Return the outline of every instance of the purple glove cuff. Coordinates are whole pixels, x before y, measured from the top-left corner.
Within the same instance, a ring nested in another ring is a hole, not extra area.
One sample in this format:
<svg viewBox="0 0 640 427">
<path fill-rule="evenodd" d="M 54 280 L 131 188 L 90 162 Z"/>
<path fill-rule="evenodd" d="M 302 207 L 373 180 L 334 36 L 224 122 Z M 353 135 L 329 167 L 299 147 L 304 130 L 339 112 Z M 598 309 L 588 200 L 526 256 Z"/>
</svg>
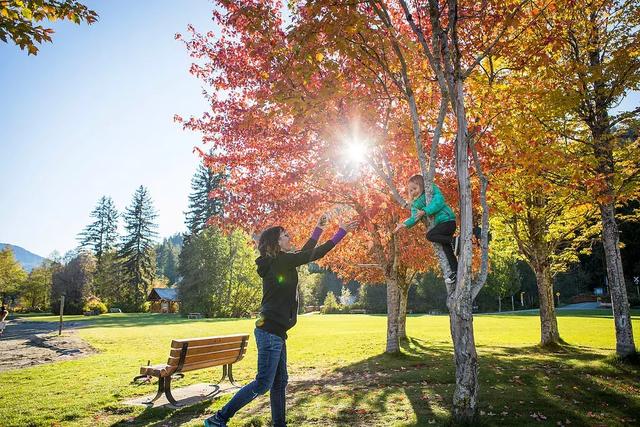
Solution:
<svg viewBox="0 0 640 427">
<path fill-rule="evenodd" d="M 318 241 L 323 231 L 323 229 L 319 227 L 316 227 L 313 232 L 311 236 L 311 239 Z"/>
<path fill-rule="evenodd" d="M 347 232 L 347 231 L 341 228 L 338 229 L 338 230 L 330 240 L 336 245 L 346 236 Z"/>
</svg>

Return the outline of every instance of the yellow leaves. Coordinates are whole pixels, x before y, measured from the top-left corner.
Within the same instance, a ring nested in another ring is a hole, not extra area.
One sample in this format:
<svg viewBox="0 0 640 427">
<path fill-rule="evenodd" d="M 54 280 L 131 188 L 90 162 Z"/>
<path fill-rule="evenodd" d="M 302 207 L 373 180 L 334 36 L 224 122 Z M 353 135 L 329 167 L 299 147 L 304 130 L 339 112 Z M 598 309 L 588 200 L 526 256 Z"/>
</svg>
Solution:
<svg viewBox="0 0 640 427">
<path fill-rule="evenodd" d="M 317 53 L 316 53 L 315 57 L 316 61 L 321 62 L 323 61 L 324 57 L 325 56 L 321 53 L 319 52 Z"/>
<path fill-rule="evenodd" d="M 27 19 L 30 20 L 31 20 L 33 16 L 32 12 L 29 8 L 25 7 L 21 10 L 23 16 Z"/>
<path fill-rule="evenodd" d="M 6 18 L 10 17 L 9 16 L 9 13 L 7 9 L 3 8 L 0 11 L 0 15 Z"/>
</svg>

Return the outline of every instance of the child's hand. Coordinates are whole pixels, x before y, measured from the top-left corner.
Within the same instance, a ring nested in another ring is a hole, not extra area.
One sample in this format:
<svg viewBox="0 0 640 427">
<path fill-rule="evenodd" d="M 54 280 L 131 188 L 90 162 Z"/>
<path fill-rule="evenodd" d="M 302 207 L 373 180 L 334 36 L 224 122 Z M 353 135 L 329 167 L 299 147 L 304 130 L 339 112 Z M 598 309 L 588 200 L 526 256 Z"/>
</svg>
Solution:
<svg viewBox="0 0 640 427">
<path fill-rule="evenodd" d="M 357 220 L 353 220 L 355 221 L 344 222 L 340 223 L 339 227 L 343 229 L 348 232 L 350 232 L 356 229 L 359 223 Z"/>
<path fill-rule="evenodd" d="M 403 228 L 406 228 L 406 225 L 403 223 L 398 223 L 396 227 L 393 231 L 393 234 L 397 233 L 397 232 Z"/>
<path fill-rule="evenodd" d="M 419 210 L 416 215 L 416 220 L 420 220 L 425 214 L 426 213 L 422 210 Z"/>
</svg>

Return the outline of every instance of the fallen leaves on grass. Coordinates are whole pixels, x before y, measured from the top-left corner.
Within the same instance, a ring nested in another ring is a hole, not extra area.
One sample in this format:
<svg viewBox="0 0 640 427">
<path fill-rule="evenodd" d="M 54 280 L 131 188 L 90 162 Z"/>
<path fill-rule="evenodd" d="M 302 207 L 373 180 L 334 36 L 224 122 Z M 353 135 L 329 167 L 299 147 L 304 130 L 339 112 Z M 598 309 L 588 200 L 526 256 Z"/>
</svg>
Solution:
<svg viewBox="0 0 640 427">
<path fill-rule="evenodd" d="M 530 414 L 530 417 L 538 421 L 543 421 L 547 419 L 547 418 L 545 415 L 540 412 L 532 412 L 534 413 Z"/>
</svg>

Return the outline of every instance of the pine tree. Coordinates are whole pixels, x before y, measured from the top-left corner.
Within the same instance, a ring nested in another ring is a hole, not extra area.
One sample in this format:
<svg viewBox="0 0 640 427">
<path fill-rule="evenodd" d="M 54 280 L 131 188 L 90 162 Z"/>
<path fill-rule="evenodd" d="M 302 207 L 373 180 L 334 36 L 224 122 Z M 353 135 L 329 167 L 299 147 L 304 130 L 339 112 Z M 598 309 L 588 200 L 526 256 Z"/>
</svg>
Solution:
<svg viewBox="0 0 640 427">
<path fill-rule="evenodd" d="M 119 215 L 111 197 L 103 196 L 99 201 L 96 207 L 90 216 L 96 220 L 88 225 L 78 236 L 79 243 L 80 248 L 90 248 L 93 252 L 99 264 L 104 253 L 116 248 L 118 237 L 117 229 Z"/>
<path fill-rule="evenodd" d="M 186 213 L 186 218 L 185 222 L 189 235 L 196 235 L 206 227 L 208 219 L 222 212 L 222 200 L 209 197 L 210 193 L 218 187 L 223 174 L 214 172 L 201 163 L 198 168 L 192 179 L 191 185 L 192 191 L 189 197 L 189 207 Z"/>
<path fill-rule="evenodd" d="M 171 286 L 177 282 L 179 276 L 178 271 L 178 260 L 182 245 L 182 236 L 178 234 L 167 238 L 165 238 L 162 243 L 156 246 L 157 275 L 164 275 L 169 281 L 169 286 Z"/>
<path fill-rule="evenodd" d="M 126 234 L 123 239 L 119 254 L 126 280 L 129 285 L 129 302 L 140 307 L 150 290 L 150 286 L 155 274 L 155 261 L 154 240 L 157 236 L 156 230 L 157 226 L 154 221 L 157 216 L 147 189 L 141 185 L 136 191 L 130 206 L 126 210 L 124 214 Z"/>
</svg>

